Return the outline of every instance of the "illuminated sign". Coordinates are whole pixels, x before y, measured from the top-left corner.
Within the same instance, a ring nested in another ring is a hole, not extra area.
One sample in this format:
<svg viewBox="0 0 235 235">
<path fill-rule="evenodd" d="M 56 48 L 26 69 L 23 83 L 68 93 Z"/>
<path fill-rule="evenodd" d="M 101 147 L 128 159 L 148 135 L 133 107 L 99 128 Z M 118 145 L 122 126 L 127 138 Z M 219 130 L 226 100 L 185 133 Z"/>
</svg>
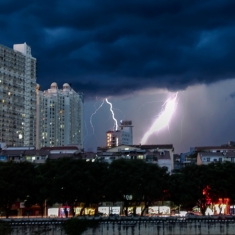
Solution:
<svg viewBox="0 0 235 235">
<path fill-rule="evenodd" d="M 128 215 L 130 215 L 134 213 L 134 207 L 128 207 L 128 213 L 127 211 Z"/>
<path fill-rule="evenodd" d="M 59 216 L 62 217 L 67 217 L 69 215 L 70 209 L 69 207 L 61 207 L 59 210 Z M 67 216 L 66 214 L 67 212 Z"/>
<path fill-rule="evenodd" d="M 124 198 L 127 200 L 132 200 L 133 196 L 132 198 L 132 195 L 124 195 Z"/>
<path fill-rule="evenodd" d="M 158 214 L 159 213 L 158 208 L 157 206 L 150 206 L 152 207 L 148 207 L 148 213 L 151 214 Z"/>
<path fill-rule="evenodd" d="M 115 214 L 119 215 L 121 210 L 120 207 L 110 207 L 110 214 Z"/>
<path fill-rule="evenodd" d="M 168 206 L 150 206 L 152 207 L 148 207 L 148 213 L 151 214 L 162 214 L 167 215 L 165 214 L 170 214 L 170 207 Z"/>
<path fill-rule="evenodd" d="M 170 214 L 170 207 L 166 206 L 159 206 L 159 213 L 162 214 Z"/>
<path fill-rule="evenodd" d="M 48 216 L 51 217 L 58 217 L 58 208 L 48 208 Z"/>
<path fill-rule="evenodd" d="M 100 214 L 108 216 L 109 214 L 109 212 L 110 208 L 108 207 L 98 207 L 98 213 L 102 213 Z"/>
<path fill-rule="evenodd" d="M 74 208 L 75 216 L 79 216 L 81 212 L 82 208 L 83 207 L 76 207 Z"/>
<path fill-rule="evenodd" d="M 138 207 L 136 207 L 136 213 L 137 215 L 141 215 L 142 211 L 142 207 L 140 206 Z"/>
<path fill-rule="evenodd" d="M 95 208 L 85 208 L 85 215 L 94 215 L 95 213 Z"/>
</svg>

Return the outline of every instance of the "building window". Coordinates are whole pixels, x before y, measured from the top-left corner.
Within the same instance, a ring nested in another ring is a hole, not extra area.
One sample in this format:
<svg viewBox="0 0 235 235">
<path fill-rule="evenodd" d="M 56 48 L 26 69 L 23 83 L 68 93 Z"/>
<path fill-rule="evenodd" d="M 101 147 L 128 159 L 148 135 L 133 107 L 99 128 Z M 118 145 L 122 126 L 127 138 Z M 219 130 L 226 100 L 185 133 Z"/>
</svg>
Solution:
<svg viewBox="0 0 235 235">
<path fill-rule="evenodd" d="M 207 162 L 210 162 L 210 158 L 207 158 Z"/>
</svg>

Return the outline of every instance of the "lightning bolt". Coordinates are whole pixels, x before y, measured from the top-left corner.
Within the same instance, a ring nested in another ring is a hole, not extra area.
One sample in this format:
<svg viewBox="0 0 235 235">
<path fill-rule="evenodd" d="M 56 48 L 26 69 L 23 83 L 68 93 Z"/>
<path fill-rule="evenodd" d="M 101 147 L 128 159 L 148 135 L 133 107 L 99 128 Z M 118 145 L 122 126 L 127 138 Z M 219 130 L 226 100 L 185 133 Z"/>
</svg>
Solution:
<svg viewBox="0 0 235 235">
<path fill-rule="evenodd" d="M 178 92 L 177 92 L 174 97 L 175 98 L 169 98 L 163 105 L 163 110 L 155 121 L 147 132 L 146 132 L 141 141 L 141 144 L 145 144 L 151 134 L 155 132 L 159 131 L 167 126 L 168 126 L 169 123 L 171 119 L 176 108 L 176 100 Z"/>
<path fill-rule="evenodd" d="M 92 118 L 103 105 L 104 104 L 104 100 L 103 100 L 100 106 L 96 109 L 94 113 L 92 113 L 92 115 L 90 117 L 90 123 L 93 130 L 93 134 L 94 134 L 94 130 L 95 132 L 94 127 L 92 122 Z"/>
<path fill-rule="evenodd" d="M 112 103 L 109 102 L 107 98 L 105 99 L 106 103 L 110 105 L 110 111 L 112 115 L 112 117 L 114 121 L 114 130 L 117 130 L 118 128 L 118 126 L 116 118 L 114 117 L 113 106 L 112 108 Z"/>
</svg>

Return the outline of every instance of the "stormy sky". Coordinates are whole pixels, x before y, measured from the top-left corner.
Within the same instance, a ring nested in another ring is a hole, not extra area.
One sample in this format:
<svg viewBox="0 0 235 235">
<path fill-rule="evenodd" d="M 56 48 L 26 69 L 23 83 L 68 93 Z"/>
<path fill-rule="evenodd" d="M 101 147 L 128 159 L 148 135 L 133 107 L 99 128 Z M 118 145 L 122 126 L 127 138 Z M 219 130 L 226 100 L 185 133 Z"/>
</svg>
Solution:
<svg viewBox="0 0 235 235">
<path fill-rule="evenodd" d="M 13 44 L 25 42 L 31 46 L 33 55 L 37 60 L 38 67 L 37 80 L 43 90 L 48 89 L 54 80 L 61 87 L 65 82 L 70 83 L 75 90 L 84 93 L 85 100 L 84 105 L 84 143 L 87 150 L 94 150 L 96 146 L 105 146 L 105 132 L 113 127 L 107 103 L 92 119 L 93 130 L 90 121 L 90 116 L 99 107 L 103 98 L 108 97 L 113 104 L 118 121 L 122 119 L 128 119 L 133 121 L 134 129 L 134 144 L 138 144 L 149 126 L 159 114 L 166 99 L 178 92 L 177 103 L 177 108 L 168 128 L 153 135 L 149 139 L 149 144 L 174 144 L 176 152 L 187 151 L 191 146 L 206 145 L 219 145 L 235 139 L 234 115 L 235 87 L 235 13 L 235 1 L 230 0 L 176 0 L 121 0 L 117 1 L 97 0 L 52 0 L 48 1 L 34 0 L 0 0 L 0 43 L 11 48 Z"/>
</svg>

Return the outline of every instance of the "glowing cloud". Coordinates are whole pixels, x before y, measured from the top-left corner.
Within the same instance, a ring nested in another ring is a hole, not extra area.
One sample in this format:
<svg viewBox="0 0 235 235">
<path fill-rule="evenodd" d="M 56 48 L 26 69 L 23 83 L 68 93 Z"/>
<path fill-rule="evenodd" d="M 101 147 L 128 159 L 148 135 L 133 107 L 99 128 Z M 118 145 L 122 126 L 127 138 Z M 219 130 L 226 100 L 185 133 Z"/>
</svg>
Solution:
<svg viewBox="0 0 235 235">
<path fill-rule="evenodd" d="M 114 130 L 117 130 L 118 128 L 118 126 L 116 118 L 115 119 L 113 110 L 112 105 L 108 100 L 106 97 L 106 101 L 110 106 L 110 111 L 112 115 L 112 117 L 114 121 L 115 125 L 114 123 Z"/>
<path fill-rule="evenodd" d="M 149 136 L 155 132 L 159 131 L 167 126 L 168 126 L 169 123 L 171 119 L 176 108 L 176 102 L 177 94 L 179 93 L 176 93 L 174 97 L 175 98 L 169 98 L 163 105 L 163 110 L 155 121 L 152 125 L 150 129 L 146 132 L 141 141 L 141 144 L 145 144 L 149 137 Z"/>
</svg>

